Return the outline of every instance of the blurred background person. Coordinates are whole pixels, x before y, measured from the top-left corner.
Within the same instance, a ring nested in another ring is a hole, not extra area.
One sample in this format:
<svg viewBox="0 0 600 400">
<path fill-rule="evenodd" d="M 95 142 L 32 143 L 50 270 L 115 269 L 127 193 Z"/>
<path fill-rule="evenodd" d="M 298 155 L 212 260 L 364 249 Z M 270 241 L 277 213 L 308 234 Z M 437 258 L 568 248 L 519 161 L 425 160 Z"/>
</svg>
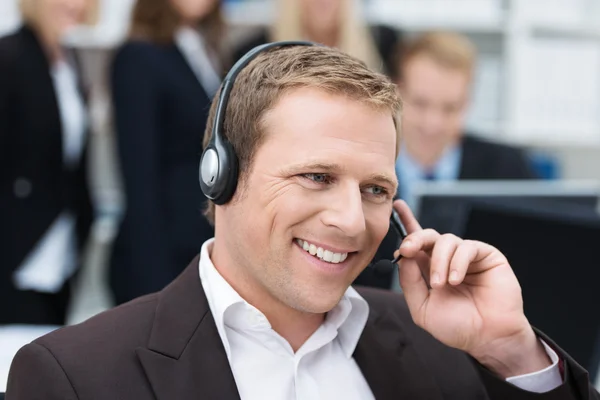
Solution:
<svg viewBox="0 0 600 400">
<path fill-rule="evenodd" d="M 470 179 L 484 180 L 491 179 L 517 180 L 537 178 L 525 153 L 520 149 L 486 141 L 467 131 L 465 125 L 476 62 L 476 50 L 468 38 L 458 33 L 440 32 L 428 32 L 416 37 L 404 45 L 399 56 L 399 68 L 397 83 L 403 99 L 402 134 L 401 148 L 396 166 L 399 183 L 398 196 L 414 206 L 412 187 L 420 180 L 442 180 L 446 181 Z"/>
<path fill-rule="evenodd" d="M 117 50 L 111 72 L 111 87 L 119 157 L 126 197 L 126 210 L 118 235 L 114 243 L 110 269 L 110 282 L 116 303 L 120 304 L 141 295 L 160 290 L 177 276 L 181 270 L 198 252 L 201 244 L 213 235 L 213 229 L 202 214 L 206 202 L 198 183 L 198 164 L 202 149 L 202 138 L 211 99 L 219 87 L 223 68 L 222 36 L 224 28 L 219 0 L 138 0 L 133 10 L 129 39 Z"/>
<path fill-rule="evenodd" d="M 254 47 L 268 42 L 290 40 L 308 40 L 335 47 L 364 61 L 367 65 L 375 70 L 389 74 L 396 70 L 393 56 L 399 40 L 399 33 L 392 28 L 382 25 L 368 26 L 362 17 L 359 8 L 359 3 L 354 0 L 277 0 L 275 4 L 276 14 L 271 26 L 261 31 L 249 40 L 240 44 L 234 52 L 234 60 L 241 58 L 245 53 Z"/>
<path fill-rule="evenodd" d="M 61 44 L 64 35 L 76 25 L 93 21 L 96 13 L 95 0 L 21 0 L 20 5 L 24 23 L 17 31 L 0 39 L 0 255 L 0 324 L 64 325 L 70 294 L 70 282 L 80 263 L 81 250 L 85 244 L 93 218 L 93 211 L 88 189 L 87 168 L 88 119 L 84 91 L 80 77 L 76 55 Z"/>
<path fill-rule="evenodd" d="M 476 65 L 476 49 L 468 38 L 458 33 L 442 32 L 427 32 L 408 40 L 399 50 L 398 59 L 397 83 L 403 99 L 401 147 L 396 164 L 396 171 L 399 184 L 397 197 L 404 199 L 412 208 L 416 206 L 413 191 L 416 184 L 421 181 L 450 181 L 470 179 L 485 180 L 512 180 L 537 178 L 525 153 L 519 149 L 483 140 L 466 130 L 465 126 L 473 77 Z M 357 279 L 356 284 L 386 288 L 390 288 L 397 278 L 394 270 L 375 271 L 368 269 Z M 374 260 L 391 259 L 400 242 L 394 230 L 390 229 L 380 246 Z"/>
</svg>

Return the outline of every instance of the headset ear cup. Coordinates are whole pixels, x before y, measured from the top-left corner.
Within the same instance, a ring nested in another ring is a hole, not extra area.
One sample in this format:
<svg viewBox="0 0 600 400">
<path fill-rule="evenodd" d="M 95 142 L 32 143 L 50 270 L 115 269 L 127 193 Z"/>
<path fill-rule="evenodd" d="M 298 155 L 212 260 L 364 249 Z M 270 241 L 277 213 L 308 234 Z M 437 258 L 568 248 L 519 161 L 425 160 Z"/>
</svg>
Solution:
<svg viewBox="0 0 600 400">
<path fill-rule="evenodd" d="M 217 183 L 218 191 L 214 193 L 213 202 L 217 205 L 223 205 L 230 201 L 236 191 L 239 172 L 239 164 L 238 159 L 232 145 L 228 142 L 225 142 L 221 150 L 219 157 L 219 182 Z"/>
</svg>

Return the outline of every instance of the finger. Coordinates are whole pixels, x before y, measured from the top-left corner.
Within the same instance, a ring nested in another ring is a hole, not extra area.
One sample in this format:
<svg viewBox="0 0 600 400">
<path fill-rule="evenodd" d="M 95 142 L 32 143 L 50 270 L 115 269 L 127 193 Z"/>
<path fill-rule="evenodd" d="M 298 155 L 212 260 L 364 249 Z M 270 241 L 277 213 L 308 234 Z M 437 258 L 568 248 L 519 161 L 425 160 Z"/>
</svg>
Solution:
<svg viewBox="0 0 600 400">
<path fill-rule="evenodd" d="M 421 226 L 415 217 L 410 208 L 404 200 L 396 200 L 393 205 L 399 216 L 402 223 L 406 229 L 407 233 L 410 234 L 414 232 L 422 230 Z"/>
<path fill-rule="evenodd" d="M 435 288 L 442 287 L 447 283 L 448 279 L 450 265 L 454 255 L 462 240 L 456 236 L 451 234 L 444 234 L 437 240 L 433 249 L 430 264 L 430 285 Z"/>
<path fill-rule="evenodd" d="M 471 264 L 478 258 L 478 245 L 474 242 L 469 240 L 465 240 L 458 246 L 450 263 L 450 272 L 449 283 L 452 285 L 458 285 L 463 282 Z"/>
<path fill-rule="evenodd" d="M 438 232 L 432 229 L 426 229 L 410 233 L 403 241 L 399 249 L 401 254 L 405 257 L 412 258 L 421 251 L 424 251 L 430 254 L 436 242 L 440 236 Z"/>
<path fill-rule="evenodd" d="M 423 277 L 427 284 L 428 288 L 431 288 L 430 281 L 430 275 L 431 277 L 430 268 L 430 256 L 424 252 L 419 252 L 413 259 L 416 261 L 421 271 Z"/>
<path fill-rule="evenodd" d="M 430 287 L 429 281 L 430 273 L 430 257 L 424 252 L 419 252 L 415 257 L 411 258 L 416 261 L 418 266 L 421 271 L 421 273 L 426 282 L 427 286 Z M 394 251 L 394 258 L 397 258 L 399 254 L 399 250 Z M 403 265 L 399 262 L 398 261 L 399 266 Z"/>
<path fill-rule="evenodd" d="M 424 312 L 426 303 L 429 297 L 429 289 L 422 275 L 416 260 L 410 259 L 404 259 L 400 261 L 399 277 L 399 281 L 412 318 L 417 325 L 422 326 L 424 319 Z"/>
</svg>

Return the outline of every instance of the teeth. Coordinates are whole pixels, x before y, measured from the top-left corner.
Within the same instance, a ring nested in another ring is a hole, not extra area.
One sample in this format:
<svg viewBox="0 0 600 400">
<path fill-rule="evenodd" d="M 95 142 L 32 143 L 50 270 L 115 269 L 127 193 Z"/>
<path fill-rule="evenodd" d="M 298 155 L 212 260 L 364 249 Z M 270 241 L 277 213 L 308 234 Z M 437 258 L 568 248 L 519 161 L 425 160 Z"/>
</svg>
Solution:
<svg viewBox="0 0 600 400">
<path fill-rule="evenodd" d="M 327 262 L 334 263 L 340 263 L 346 260 L 348 253 L 333 253 L 332 251 L 321 248 L 302 240 L 297 239 L 297 243 L 306 251 L 312 255 L 317 257 Z"/>
</svg>

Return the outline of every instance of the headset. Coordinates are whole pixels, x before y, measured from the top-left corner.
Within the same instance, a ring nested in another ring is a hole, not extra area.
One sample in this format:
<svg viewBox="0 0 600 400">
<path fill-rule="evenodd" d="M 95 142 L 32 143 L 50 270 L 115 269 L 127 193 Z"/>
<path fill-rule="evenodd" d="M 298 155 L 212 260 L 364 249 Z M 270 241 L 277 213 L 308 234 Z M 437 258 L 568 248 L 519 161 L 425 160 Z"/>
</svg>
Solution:
<svg viewBox="0 0 600 400">
<path fill-rule="evenodd" d="M 212 128 L 210 141 L 202 155 L 199 174 L 200 185 L 204 195 L 218 205 L 223 205 L 230 201 L 234 194 L 238 183 L 238 159 L 232 145 L 222 134 L 228 100 L 238 74 L 253 60 L 261 53 L 277 47 L 300 46 L 320 46 L 315 43 L 304 41 L 283 41 L 264 44 L 256 47 L 251 50 L 235 63 L 226 76 L 222 84 L 216 108 L 215 118 Z"/>
<path fill-rule="evenodd" d="M 260 54 L 273 48 L 295 46 L 322 46 L 319 44 L 306 41 L 281 41 L 264 44 L 253 48 L 234 64 L 224 79 L 221 88 L 216 108 L 215 118 L 212 128 L 210 141 L 202 153 L 199 169 L 199 181 L 203 194 L 217 205 L 223 205 L 230 201 L 234 194 L 238 183 L 239 165 L 237 156 L 232 145 L 222 134 L 228 101 L 236 79 L 239 73 Z M 391 224 L 402 241 L 406 235 L 406 231 L 394 209 L 390 220 Z M 393 261 L 393 264 L 397 263 L 400 257 Z"/>
</svg>

